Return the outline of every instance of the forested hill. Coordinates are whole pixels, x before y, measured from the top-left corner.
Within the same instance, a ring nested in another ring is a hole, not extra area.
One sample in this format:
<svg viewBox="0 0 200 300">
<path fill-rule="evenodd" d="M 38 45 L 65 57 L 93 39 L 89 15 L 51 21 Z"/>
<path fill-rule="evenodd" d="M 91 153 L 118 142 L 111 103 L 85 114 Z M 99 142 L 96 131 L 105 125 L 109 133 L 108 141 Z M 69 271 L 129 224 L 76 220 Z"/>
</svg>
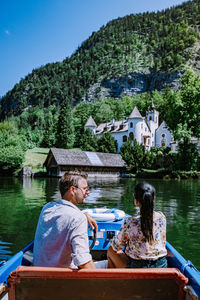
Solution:
<svg viewBox="0 0 200 300">
<path fill-rule="evenodd" d="M 17 84 L 1 99 L 0 116 L 1 120 L 8 116 L 20 114 L 25 109 L 30 106 L 34 106 L 47 107 L 52 104 L 59 105 L 64 99 L 69 98 L 72 104 L 75 104 L 82 99 L 89 101 L 103 97 L 119 97 L 124 94 L 131 95 L 155 89 L 161 90 L 166 83 L 172 86 L 186 66 L 191 65 L 195 70 L 200 70 L 200 37 L 199 33 L 200 27 L 200 0 L 187 1 L 181 5 L 174 7 L 155 13 L 155 12 L 131 15 L 111 21 L 97 32 L 93 32 L 92 34 L 70 58 L 66 58 L 63 62 L 48 64 L 38 69 L 34 70 Z"/>
</svg>

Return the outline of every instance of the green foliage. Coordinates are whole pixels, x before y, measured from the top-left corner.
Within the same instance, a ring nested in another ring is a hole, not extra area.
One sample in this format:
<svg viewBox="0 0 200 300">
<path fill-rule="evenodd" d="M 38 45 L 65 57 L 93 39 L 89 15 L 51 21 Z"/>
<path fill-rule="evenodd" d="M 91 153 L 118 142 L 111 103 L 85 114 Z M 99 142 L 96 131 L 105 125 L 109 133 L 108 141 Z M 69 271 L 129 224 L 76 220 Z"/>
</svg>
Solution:
<svg viewBox="0 0 200 300">
<path fill-rule="evenodd" d="M 45 121 L 43 139 L 41 145 L 45 147 L 53 147 L 56 143 L 57 124 L 58 122 L 58 114 L 55 112 L 57 111 L 55 106 L 50 106 L 46 113 L 45 112 L 44 121 Z"/>
<path fill-rule="evenodd" d="M 168 147 L 152 147 L 150 151 L 150 152 L 152 156 L 151 164 L 150 168 L 153 169 L 164 169 L 170 171 L 175 170 L 178 168 L 177 159 L 177 154 L 170 151 L 172 150 Z"/>
<path fill-rule="evenodd" d="M 18 131 L 14 123 L 7 121 L 3 121 L 5 122 L 0 123 L 0 172 L 4 171 L 12 172 L 21 167 L 22 163 L 24 160 L 24 155 L 26 147 L 26 144 L 24 139 L 19 134 L 18 136 Z"/>
<path fill-rule="evenodd" d="M 120 150 L 120 153 L 125 161 L 129 167 L 131 171 L 136 172 L 142 169 L 143 168 L 147 168 L 151 165 L 150 164 L 152 157 L 150 152 L 145 151 L 145 147 L 143 145 L 139 145 L 136 141 L 135 139 L 133 142 L 130 139 L 129 141 L 123 144 Z"/>
<path fill-rule="evenodd" d="M 56 143 L 56 147 L 61 148 L 68 149 L 73 148 L 75 135 L 74 134 L 74 128 L 72 115 L 71 106 L 68 99 L 64 101 L 61 108 L 58 119 L 57 132 L 56 139 L 57 137 Z"/>
<path fill-rule="evenodd" d="M 96 137 L 90 129 L 86 129 L 82 136 L 80 141 L 80 145 L 81 149 L 87 151 L 91 151 L 95 152 L 98 151 L 98 142 Z"/>
<path fill-rule="evenodd" d="M 17 145 L 10 145 L 6 147 L 1 147 L 0 150 L 0 171 L 7 171 L 12 172 L 17 169 L 20 168 L 24 160 L 24 152 L 21 146 L 20 148 L 20 145 L 15 144 Z"/>
<path fill-rule="evenodd" d="M 49 147 L 54 147 L 56 140 L 56 131 L 58 115 L 58 108 L 54 105 L 52 105 L 47 108 L 34 107 L 30 107 L 24 111 L 21 115 L 12 118 L 18 128 L 20 133 L 25 136 L 28 142 L 28 147 L 30 148 L 42 146 Z"/>
<path fill-rule="evenodd" d="M 103 133 L 102 137 L 98 140 L 98 150 L 99 152 L 110 153 L 116 153 L 117 151 L 117 147 L 115 139 L 114 139 L 110 133 L 111 132 L 105 132 L 107 133 Z"/>
<path fill-rule="evenodd" d="M 177 162 L 177 166 L 179 170 L 183 170 L 187 171 L 198 170 L 200 165 L 200 156 L 197 149 L 195 145 L 191 143 L 186 140 L 186 141 L 179 143 L 179 151 L 177 157 L 178 158 Z"/>
<path fill-rule="evenodd" d="M 174 138 L 178 140 L 179 144 L 179 151 L 177 167 L 182 170 L 194 170 L 198 168 L 198 152 L 196 148 L 191 142 L 192 137 L 200 138 L 200 109 L 199 111 L 200 103 L 200 75 L 188 69 L 185 74 L 181 80 L 182 85 L 179 92 L 167 91 L 165 95 L 165 105 L 168 109 L 165 110 L 164 115 L 166 122 L 173 131 Z"/>
<path fill-rule="evenodd" d="M 168 125 L 173 131 L 175 138 L 182 142 L 183 139 L 187 139 L 190 140 L 192 136 L 200 137 L 200 127 L 197 125 L 200 124 L 200 109 L 199 111 L 200 103 L 200 75 L 190 70 L 187 70 L 181 81 L 182 85 L 181 90 L 178 92 L 170 91 L 166 92 L 165 97 L 165 107 L 168 107 L 164 114 L 164 117 Z"/>
<path fill-rule="evenodd" d="M 75 137 L 74 147 L 79 147 L 80 142 L 81 138 L 84 133 L 84 126 L 89 117 L 92 113 L 91 112 L 91 106 L 89 103 L 85 102 L 81 102 L 75 106 L 72 113 L 73 114 L 73 118 Z"/>
</svg>

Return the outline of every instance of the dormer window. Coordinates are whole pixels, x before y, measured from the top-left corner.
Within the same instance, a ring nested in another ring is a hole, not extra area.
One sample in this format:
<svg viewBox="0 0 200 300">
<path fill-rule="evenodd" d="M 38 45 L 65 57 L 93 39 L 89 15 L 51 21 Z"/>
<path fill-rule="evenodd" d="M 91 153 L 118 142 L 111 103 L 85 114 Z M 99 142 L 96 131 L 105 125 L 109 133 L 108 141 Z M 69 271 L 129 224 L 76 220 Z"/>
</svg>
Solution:
<svg viewBox="0 0 200 300">
<path fill-rule="evenodd" d="M 122 123 L 119 127 L 120 130 L 123 129 L 123 125 Z"/>
<path fill-rule="evenodd" d="M 115 130 L 115 126 L 112 126 L 111 129 L 111 131 L 114 131 Z"/>
</svg>

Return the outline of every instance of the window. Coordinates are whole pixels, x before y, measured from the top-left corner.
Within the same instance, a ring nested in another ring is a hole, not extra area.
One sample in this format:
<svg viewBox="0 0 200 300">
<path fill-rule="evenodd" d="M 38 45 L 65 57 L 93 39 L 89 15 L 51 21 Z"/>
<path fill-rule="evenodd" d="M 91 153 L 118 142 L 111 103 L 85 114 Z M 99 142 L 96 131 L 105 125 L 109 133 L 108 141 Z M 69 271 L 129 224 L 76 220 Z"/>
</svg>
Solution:
<svg viewBox="0 0 200 300">
<path fill-rule="evenodd" d="M 130 128 L 133 128 L 133 123 L 131 122 L 130 124 Z"/>
<path fill-rule="evenodd" d="M 134 135 L 133 132 L 130 132 L 129 136 L 130 140 L 133 140 L 134 139 Z"/>
<path fill-rule="evenodd" d="M 162 137 L 165 138 L 165 134 L 162 134 Z"/>
<path fill-rule="evenodd" d="M 119 128 L 120 130 L 123 129 L 123 124 L 121 124 Z"/>
<path fill-rule="evenodd" d="M 149 118 L 150 122 L 152 120 L 152 116 L 150 116 Z"/>
<path fill-rule="evenodd" d="M 163 138 L 161 141 L 161 147 L 165 147 L 166 145 L 166 140 Z M 164 134 L 164 136 L 165 136 L 165 135 Z"/>
<path fill-rule="evenodd" d="M 127 142 L 127 136 L 124 135 L 123 138 L 123 142 Z"/>
</svg>

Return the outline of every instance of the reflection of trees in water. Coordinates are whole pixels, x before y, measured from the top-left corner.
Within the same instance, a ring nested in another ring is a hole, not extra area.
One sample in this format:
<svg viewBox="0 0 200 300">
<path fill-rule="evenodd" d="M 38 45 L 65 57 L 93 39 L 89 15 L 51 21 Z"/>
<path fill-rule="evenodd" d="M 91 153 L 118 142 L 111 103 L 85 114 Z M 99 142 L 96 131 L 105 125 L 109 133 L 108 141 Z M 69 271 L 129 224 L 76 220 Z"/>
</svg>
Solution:
<svg viewBox="0 0 200 300">
<path fill-rule="evenodd" d="M 6 250 L 8 254 L 10 250 L 14 253 L 24 246 L 32 240 L 40 211 L 45 201 L 44 194 L 44 181 L 37 182 L 33 179 L 29 178 L 1 178 L 0 189 L 1 208 L 0 213 L 0 239 L 5 243 L 11 243 L 10 247 Z"/>
<path fill-rule="evenodd" d="M 47 201 L 51 201 L 57 189 L 57 185 L 58 179 L 31 178 L 27 178 L 1 178 L 0 185 L 0 240 L 4 243 L 12 243 L 6 247 L 5 255 L 13 255 L 17 251 L 22 248 L 33 239 L 40 212 L 42 208 L 46 203 Z M 1 254 L 1 247 L 0 252 Z"/>
<path fill-rule="evenodd" d="M 42 180 L 45 180 L 45 192 L 46 202 L 55 201 L 59 198 L 60 198 L 59 188 L 58 183 L 59 185 L 59 178 L 47 178 Z"/>
<path fill-rule="evenodd" d="M 104 207 L 113 208 L 124 209 L 122 200 L 121 199 L 124 193 L 125 186 L 123 180 L 119 178 L 103 178 L 99 179 L 88 179 L 88 184 L 90 187 L 90 192 L 89 196 L 88 196 L 85 204 L 84 207 Z"/>
<path fill-rule="evenodd" d="M 123 203 L 124 211 L 129 214 L 132 215 L 136 213 L 136 209 L 134 205 L 133 198 L 135 185 L 137 184 L 138 180 L 134 179 L 135 178 L 131 178 L 129 179 L 123 179 L 122 183 L 124 186 L 124 190 L 123 194 L 121 198 L 121 202 Z"/>
</svg>

